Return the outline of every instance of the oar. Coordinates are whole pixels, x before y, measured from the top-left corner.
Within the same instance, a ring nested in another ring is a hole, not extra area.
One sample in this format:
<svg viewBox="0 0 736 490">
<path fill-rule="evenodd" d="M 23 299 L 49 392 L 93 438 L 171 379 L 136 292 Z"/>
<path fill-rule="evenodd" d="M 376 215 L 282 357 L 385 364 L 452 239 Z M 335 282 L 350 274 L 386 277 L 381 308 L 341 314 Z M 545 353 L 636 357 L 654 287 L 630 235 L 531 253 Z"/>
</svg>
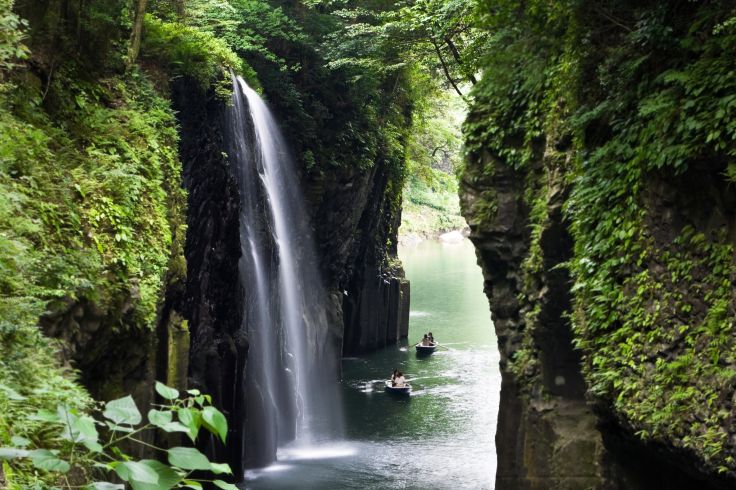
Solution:
<svg viewBox="0 0 736 490">
<path fill-rule="evenodd" d="M 438 343 L 436 343 L 437 347 L 441 347 L 447 350 L 451 351 L 455 350 L 445 346 Z"/>
</svg>

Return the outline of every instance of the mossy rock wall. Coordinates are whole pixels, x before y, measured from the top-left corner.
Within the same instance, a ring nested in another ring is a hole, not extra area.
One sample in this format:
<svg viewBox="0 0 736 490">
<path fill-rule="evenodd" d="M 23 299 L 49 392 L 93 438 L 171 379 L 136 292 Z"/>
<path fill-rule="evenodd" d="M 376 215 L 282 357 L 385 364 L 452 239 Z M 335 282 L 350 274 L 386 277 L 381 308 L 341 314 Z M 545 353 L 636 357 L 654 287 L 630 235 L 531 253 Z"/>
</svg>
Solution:
<svg viewBox="0 0 736 490">
<path fill-rule="evenodd" d="M 705 4 L 682 2 L 635 4 L 617 1 L 598 10 L 569 4 L 521 9 L 515 13 L 513 25 L 496 10 L 486 20 L 500 32 L 498 50 L 490 56 L 489 69 L 475 90 L 475 101 L 465 127 L 469 155 L 461 190 L 463 208 L 484 272 L 501 351 L 504 382 L 499 435 L 499 478 L 509 477 L 521 487 L 533 479 L 538 452 L 554 454 L 558 439 L 540 435 L 535 444 L 518 445 L 528 437 L 529 418 L 539 419 L 540 406 L 548 416 L 560 400 L 576 402 L 599 427 L 587 435 L 597 449 L 597 462 L 590 468 L 599 488 L 657 488 L 646 476 L 654 472 L 672 477 L 666 488 L 728 488 L 736 476 L 733 414 L 736 305 L 734 255 L 734 105 L 731 97 L 736 86 L 730 50 L 736 40 L 728 1 Z M 570 474 L 564 465 L 556 465 L 557 471 Z M 503 417 L 521 408 L 521 415 Z"/>
</svg>

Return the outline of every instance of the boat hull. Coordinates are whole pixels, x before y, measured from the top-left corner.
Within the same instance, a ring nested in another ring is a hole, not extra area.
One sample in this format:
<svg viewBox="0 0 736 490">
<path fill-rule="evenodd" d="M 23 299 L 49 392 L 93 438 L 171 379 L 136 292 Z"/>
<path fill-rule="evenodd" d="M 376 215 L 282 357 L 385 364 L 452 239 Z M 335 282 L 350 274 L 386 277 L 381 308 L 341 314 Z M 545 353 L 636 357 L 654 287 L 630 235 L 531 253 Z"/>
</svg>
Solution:
<svg viewBox="0 0 736 490">
<path fill-rule="evenodd" d="M 437 346 L 436 344 L 428 346 L 423 346 L 419 344 L 418 344 L 416 345 L 415 346 L 416 352 L 418 356 L 424 356 L 432 354 L 435 350 L 436 350 Z"/>
<path fill-rule="evenodd" d="M 406 385 L 403 387 L 394 387 L 390 385 L 390 382 L 386 382 L 385 391 L 388 393 L 395 395 L 408 396 L 411 392 L 411 385 Z"/>
</svg>

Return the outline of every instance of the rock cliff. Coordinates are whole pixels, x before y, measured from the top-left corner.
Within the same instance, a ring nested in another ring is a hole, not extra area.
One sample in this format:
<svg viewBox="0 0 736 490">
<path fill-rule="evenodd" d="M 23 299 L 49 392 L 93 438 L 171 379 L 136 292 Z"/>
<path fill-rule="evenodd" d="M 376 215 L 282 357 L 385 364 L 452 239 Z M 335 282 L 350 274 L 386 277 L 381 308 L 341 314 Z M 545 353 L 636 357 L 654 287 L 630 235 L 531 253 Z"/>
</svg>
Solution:
<svg viewBox="0 0 736 490">
<path fill-rule="evenodd" d="M 462 205 L 481 264 L 499 343 L 503 381 L 497 440 L 499 488 L 730 488 L 736 477 L 736 449 L 733 419 L 735 278 L 734 237 L 732 141 L 723 140 L 723 126 L 734 79 L 720 77 L 731 70 L 726 48 L 734 43 L 733 31 L 719 26 L 729 11 L 725 6 L 617 3 L 596 10 L 572 6 L 539 9 L 522 7 L 507 18 L 502 10 L 488 14 L 500 41 L 491 61 L 493 66 L 475 88 L 475 99 L 465 126 L 468 156 L 461 189 Z"/>
</svg>

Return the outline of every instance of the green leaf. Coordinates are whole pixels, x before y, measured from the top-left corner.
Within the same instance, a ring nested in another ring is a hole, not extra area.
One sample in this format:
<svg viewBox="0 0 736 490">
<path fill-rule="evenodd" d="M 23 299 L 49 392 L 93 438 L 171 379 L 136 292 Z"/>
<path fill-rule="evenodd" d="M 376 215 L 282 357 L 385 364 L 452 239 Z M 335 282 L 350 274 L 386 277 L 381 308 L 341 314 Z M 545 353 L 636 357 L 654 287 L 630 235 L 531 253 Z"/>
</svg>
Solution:
<svg viewBox="0 0 736 490">
<path fill-rule="evenodd" d="M 111 401 L 106 404 L 103 416 L 111 420 L 116 424 L 125 424 L 134 425 L 139 424 L 142 420 L 142 416 L 137 407 L 132 397 L 129 395 L 126 397 Z"/>
<path fill-rule="evenodd" d="M 232 470 L 229 464 L 223 463 L 211 463 L 211 467 L 210 468 L 213 473 L 217 474 L 221 474 L 223 473 L 228 474 L 232 474 Z"/>
<path fill-rule="evenodd" d="M 117 484 L 106 482 L 93 482 L 85 487 L 85 490 L 124 490 L 125 486 L 121 484 Z"/>
<path fill-rule="evenodd" d="M 194 448 L 176 447 L 167 450 L 169 463 L 174 466 L 188 470 L 209 470 L 211 465 L 207 457 L 198 450 Z"/>
<path fill-rule="evenodd" d="M 200 490 L 203 488 L 202 484 L 196 481 L 190 480 L 184 480 L 182 483 L 183 487 L 188 488 L 190 488 L 196 490 Z"/>
<path fill-rule="evenodd" d="M 172 422 L 173 414 L 171 411 L 162 411 L 153 409 L 148 411 L 148 419 L 150 423 L 158 427 L 162 427 Z"/>
<path fill-rule="evenodd" d="M 26 400 L 26 397 L 21 395 L 11 388 L 5 385 L 0 384 L 0 391 L 5 392 L 6 396 L 9 400 L 18 401 L 22 401 Z"/>
<path fill-rule="evenodd" d="M 172 422 L 173 413 L 170 411 L 150 410 L 148 413 L 148 418 L 151 424 L 152 424 L 167 432 L 189 432 L 189 428 L 178 422 Z"/>
<path fill-rule="evenodd" d="M 174 487 L 182 480 L 182 476 L 173 469 L 166 465 L 158 461 L 152 460 L 142 460 L 141 463 L 157 473 L 159 477 L 158 483 L 154 484 L 136 481 L 131 481 L 132 490 L 168 490 Z"/>
<path fill-rule="evenodd" d="M 201 413 L 197 410 L 187 408 L 183 408 L 176 411 L 180 422 L 187 427 L 187 434 L 193 442 L 196 438 L 202 422 Z"/>
<path fill-rule="evenodd" d="M 90 450 L 91 452 L 100 453 L 103 451 L 103 447 L 98 442 L 94 441 L 82 441 L 82 444 Z"/>
<path fill-rule="evenodd" d="M 158 472 L 149 466 L 143 463 L 144 460 L 140 462 L 130 461 L 121 463 L 115 467 L 115 471 L 121 479 L 132 484 L 134 482 L 156 484 L 159 482 L 159 476 Z"/>
<path fill-rule="evenodd" d="M 155 389 L 158 394 L 162 397 L 169 400 L 176 400 L 179 396 L 179 391 L 173 388 L 167 386 L 157 381 L 155 384 Z"/>
<path fill-rule="evenodd" d="M 227 420 L 221 412 L 214 407 L 208 406 L 203 409 L 202 414 L 204 425 L 208 430 L 214 434 L 218 434 L 223 442 L 224 443 L 226 439 L 228 428 Z"/>
<path fill-rule="evenodd" d="M 225 482 L 221 480 L 214 480 L 212 483 L 219 488 L 226 490 L 239 490 L 235 485 Z"/>
<path fill-rule="evenodd" d="M 21 447 L 25 447 L 29 445 L 30 445 L 31 441 L 30 440 L 23 437 L 17 436 L 12 436 L 11 438 L 11 442 L 14 446 Z"/>
<path fill-rule="evenodd" d="M 39 449 L 28 452 L 34 466 L 39 469 L 61 473 L 67 473 L 70 469 L 69 463 L 63 460 L 59 459 L 57 455 L 46 449 Z"/>
<path fill-rule="evenodd" d="M 64 429 L 61 435 L 62 438 L 73 442 L 88 443 L 97 443 L 99 439 L 99 435 L 96 428 L 94 419 L 88 416 L 79 416 L 67 411 L 66 414 L 66 420 Z"/>
<path fill-rule="evenodd" d="M 0 447 L 0 459 L 9 459 L 26 457 L 29 455 L 29 451 L 22 449 L 6 447 Z"/>
</svg>

